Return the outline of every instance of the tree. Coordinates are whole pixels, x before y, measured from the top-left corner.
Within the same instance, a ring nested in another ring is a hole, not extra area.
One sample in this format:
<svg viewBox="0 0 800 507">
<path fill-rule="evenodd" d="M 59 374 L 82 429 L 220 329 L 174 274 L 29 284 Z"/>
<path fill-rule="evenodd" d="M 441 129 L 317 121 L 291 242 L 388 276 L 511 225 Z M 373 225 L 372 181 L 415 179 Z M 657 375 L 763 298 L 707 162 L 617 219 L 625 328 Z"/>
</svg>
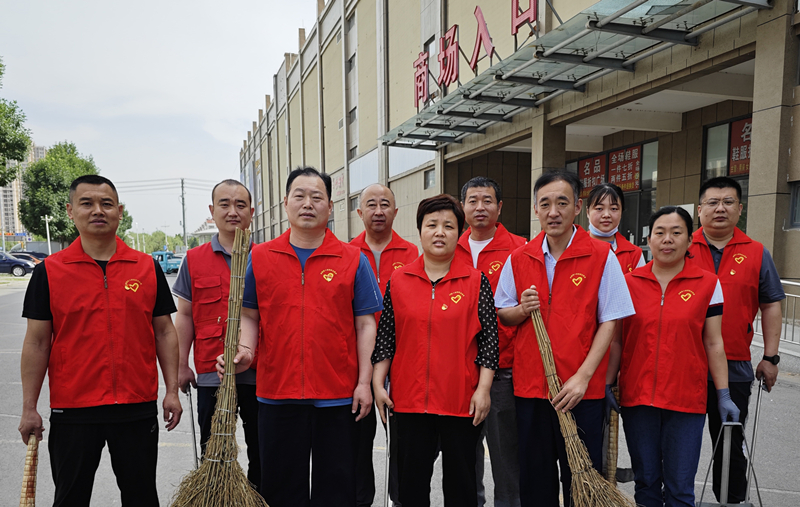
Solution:
<svg viewBox="0 0 800 507">
<path fill-rule="evenodd" d="M 62 246 L 76 238 L 78 234 L 66 211 L 69 195 L 69 186 L 73 180 L 80 176 L 99 172 L 91 156 L 82 157 L 73 143 L 65 142 L 54 145 L 48 152 L 45 158 L 29 166 L 23 173 L 23 195 L 19 204 L 20 220 L 27 231 L 43 236 L 46 234 L 44 215 L 52 216 L 49 224 L 51 239 L 61 242 Z"/>
<path fill-rule="evenodd" d="M 31 145 L 30 130 L 24 127 L 26 117 L 24 113 L 17 105 L 16 101 L 10 101 L 0 98 L 0 187 L 6 186 L 17 177 L 17 167 L 8 167 L 9 160 L 23 161 Z M 5 68 L 0 59 L 0 88 L 2 85 L 2 78 Z"/>
<path fill-rule="evenodd" d="M 117 232 L 117 236 L 124 240 L 126 232 L 131 229 L 133 224 L 133 220 L 132 216 L 128 212 L 127 207 L 123 207 L 123 214 L 118 227 Z"/>
</svg>

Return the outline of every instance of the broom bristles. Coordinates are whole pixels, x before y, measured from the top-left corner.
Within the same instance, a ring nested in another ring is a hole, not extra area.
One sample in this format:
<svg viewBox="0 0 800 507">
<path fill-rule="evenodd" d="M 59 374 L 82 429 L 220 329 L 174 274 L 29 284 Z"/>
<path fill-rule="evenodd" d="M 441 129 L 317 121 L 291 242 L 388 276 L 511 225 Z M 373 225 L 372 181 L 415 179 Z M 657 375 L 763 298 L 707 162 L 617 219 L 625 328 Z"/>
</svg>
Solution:
<svg viewBox="0 0 800 507">
<path fill-rule="evenodd" d="M 38 446 L 39 442 L 35 434 L 31 434 L 28 441 L 25 461 L 19 507 L 35 507 L 36 485 L 38 461 Z"/>
<path fill-rule="evenodd" d="M 568 412 L 557 411 L 560 429 L 565 442 L 568 464 L 572 475 L 571 486 L 572 503 L 574 507 L 635 507 L 635 503 L 629 498 L 622 494 L 615 486 L 606 481 L 594 467 L 585 445 L 578 435 L 578 430 L 573 414 Z M 551 399 L 555 398 L 561 389 L 562 385 L 556 371 L 550 340 L 539 310 L 535 310 L 531 315 L 548 385 L 549 393 Z"/>
<path fill-rule="evenodd" d="M 240 332 L 240 319 L 250 232 L 237 229 L 231 254 L 231 276 L 227 328 L 223 358 L 227 369 L 216 395 L 217 399 L 212 420 L 212 429 L 201 466 L 184 477 L 172 502 L 173 507 L 195 506 L 212 507 L 234 506 L 249 507 L 268 507 L 266 502 L 255 490 L 244 473 L 238 461 L 238 448 L 235 435 L 237 398 L 234 361 L 238 348 Z"/>
</svg>

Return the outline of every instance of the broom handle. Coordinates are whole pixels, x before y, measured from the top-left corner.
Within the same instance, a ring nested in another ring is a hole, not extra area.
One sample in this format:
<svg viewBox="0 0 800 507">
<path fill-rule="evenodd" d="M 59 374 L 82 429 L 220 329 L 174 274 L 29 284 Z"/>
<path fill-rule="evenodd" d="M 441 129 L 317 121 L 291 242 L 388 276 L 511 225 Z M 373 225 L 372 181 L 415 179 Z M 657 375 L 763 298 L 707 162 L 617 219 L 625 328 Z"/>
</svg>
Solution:
<svg viewBox="0 0 800 507">
<path fill-rule="evenodd" d="M 38 440 L 33 432 L 29 437 L 24 468 L 22 484 L 19 507 L 35 507 L 36 483 L 38 459 Z"/>
<path fill-rule="evenodd" d="M 609 437 L 607 455 L 607 474 L 606 478 L 611 484 L 616 484 L 616 477 L 618 457 L 619 416 L 616 410 L 611 410 L 609 418 Z M 612 391 L 618 403 L 620 398 L 618 386 L 613 386 Z"/>
</svg>

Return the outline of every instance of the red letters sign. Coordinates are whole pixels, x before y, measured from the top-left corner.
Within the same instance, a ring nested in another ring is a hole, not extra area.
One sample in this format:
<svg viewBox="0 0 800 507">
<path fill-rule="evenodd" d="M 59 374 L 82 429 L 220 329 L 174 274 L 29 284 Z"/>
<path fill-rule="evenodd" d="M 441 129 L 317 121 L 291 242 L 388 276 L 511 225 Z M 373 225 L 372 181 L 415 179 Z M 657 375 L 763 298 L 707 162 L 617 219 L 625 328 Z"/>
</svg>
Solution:
<svg viewBox="0 0 800 507">
<path fill-rule="evenodd" d="M 521 27 L 528 23 L 534 24 L 537 20 L 538 8 L 536 0 L 529 0 L 529 8 L 520 14 L 519 0 L 512 0 L 512 35 L 516 35 Z"/>
<path fill-rule="evenodd" d="M 580 195 L 581 198 L 585 198 L 594 187 L 602 183 L 606 183 L 606 155 L 603 154 L 579 160 L 578 165 L 578 176 L 582 181 L 584 188 Z"/>
<path fill-rule="evenodd" d="M 415 71 L 414 104 L 418 109 L 420 99 L 424 104 L 428 99 L 428 58 L 429 54 L 426 52 L 420 52 L 418 58 L 414 63 Z"/>
<path fill-rule="evenodd" d="M 749 118 L 731 123 L 730 129 L 731 137 L 730 142 L 729 165 L 729 176 L 749 174 L 750 170 L 750 155 L 752 128 L 752 118 Z"/>
<path fill-rule="evenodd" d="M 480 53 L 481 45 L 483 47 L 487 55 L 491 58 L 495 53 L 495 48 L 488 30 L 488 28 L 481 10 L 479 6 L 476 6 L 474 13 L 477 20 L 477 34 L 472 56 L 469 65 L 472 70 L 475 71 Z"/>
<path fill-rule="evenodd" d="M 440 51 L 438 56 L 439 66 L 439 74 L 438 83 L 440 87 L 449 85 L 458 81 L 459 73 L 459 44 L 456 36 L 459 25 L 453 25 L 445 34 L 445 36 L 440 38 Z"/>
<path fill-rule="evenodd" d="M 640 175 L 642 148 L 641 145 L 631 147 L 611 152 L 609 154 L 609 182 L 618 186 L 625 192 L 639 190 L 640 186 Z"/>
</svg>

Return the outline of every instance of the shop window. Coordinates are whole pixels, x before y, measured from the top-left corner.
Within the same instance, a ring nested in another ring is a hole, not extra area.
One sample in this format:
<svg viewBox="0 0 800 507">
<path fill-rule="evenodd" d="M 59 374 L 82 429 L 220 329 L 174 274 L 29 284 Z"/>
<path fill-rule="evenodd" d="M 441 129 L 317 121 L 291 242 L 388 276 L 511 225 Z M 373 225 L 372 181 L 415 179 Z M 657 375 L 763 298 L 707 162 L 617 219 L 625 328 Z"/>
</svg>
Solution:
<svg viewBox="0 0 800 507">
<path fill-rule="evenodd" d="M 656 188 L 657 184 L 658 149 L 658 141 L 654 141 L 643 145 L 642 163 L 641 186 L 642 189 L 651 189 Z"/>
<path fill-rule="evenodd" d="M 429 169 L 424 172 L 424 189 L 429 189 L 435 187 L 435 169 Z"/>
<path fill-rule="evenodd" d="M 565 167 L 567 172 L 573 174 L 577 175 L 578 169 L 578 164 L 577 160 L 572 162 L 568 162 Z"/>
<path fill-rule="evenodd" d="M 791 195 L 790 218 L 790 222 L 789 226 L 792 228 L 800 228 L 800 182 L 794 182 L 790 184 L 792 189 Z"/>
<path fill-rule="evenodd" d="M 355 196 L 355 197 L 350 198 L 350 205 L 349 207 L 351 212 L 353 212 L 357 210 L 359 206 L 359 196 Z"/>
<path fill-rule="evenodd" d="M 729 124 L 728 123 L 708 128 L 706 132 L 705 157 L 705 180 L 721 176 L 727 176 L 728 168 Z"/>
</svg>

